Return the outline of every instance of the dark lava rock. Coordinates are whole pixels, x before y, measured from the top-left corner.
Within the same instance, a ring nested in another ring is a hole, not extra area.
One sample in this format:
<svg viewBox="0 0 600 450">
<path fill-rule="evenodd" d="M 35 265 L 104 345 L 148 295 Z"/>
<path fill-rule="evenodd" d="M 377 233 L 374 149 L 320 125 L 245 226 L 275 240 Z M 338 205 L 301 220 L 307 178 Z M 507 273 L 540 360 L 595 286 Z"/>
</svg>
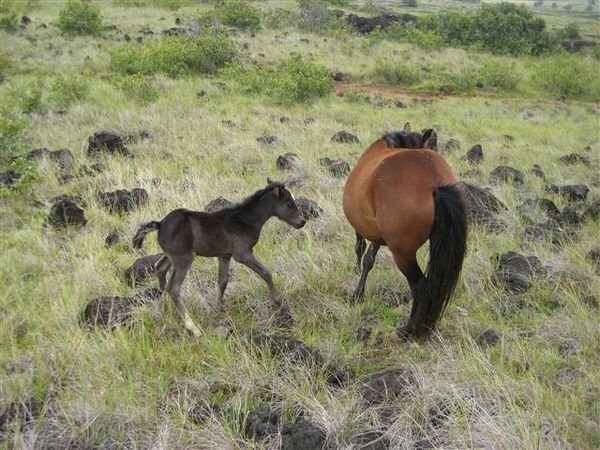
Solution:
<svg viewBox="0 0 600 450">
<path fill-rule="evenodd" d="M 580 300 L 582 304 L 583 304 L 590 308 L 597 309 L 599 306 L 599 302 L 597 296 L 590 294 L 586 294 L 582 296 L 581 296 Z"/>
<path fill-rule="evenodd" d="M 11 186 L 17 181 L 21 178 L 21 175 L 13 170 L 9 170 L 5 172 L 0 174 L 0 187 L 6 187 Z"/>
<path fill-rule="evenodd" d="M 28 16 L 24 15 L 21 19 L 21 23 L 24 25 L 29 25 L 31 23 L 31 19 Z"/>
<path fill-rule="evenodd" d="M 301 161 L 297 154 L 289 152 L 279 156 L 276 161 L 276 167 L 280 170 L 296 170 L 302 167 Z"/>
<path fill-rule="evenodd" d="M 463 183 L 463 195 L 467 208 L 467 215 L 470 223 L 476 225 L 485 227 L 492 231 L 498 231 L 503 229 L 505 225 L 497 214 L 507 209 L 505 205 L 492 194 L 489 190 L 480 188 L 474 185 L 467 183 Z"/>
<path fill-rule="evenodd" d="M 492 329 L 488 329 L 478 336 L 476 340 L 477 344 L 482 347 L 492 347 L 497 345 L 500 341 L 501 337 L 496 331 Z"/>
<path fill-rule="evenodd" d="M 315 121 L 315 119 L 311 117 L 307 117 L 309 118 L 304 118 L 302 122 L 305 126 L 313 124 Z"/>
<path fill-rule="evenodd" d="M 581 351 L 581 346 L 578 342 L 572 341 L 565 341 L 560 344 L 558 349 L 560 356 L 566 357 L 578 355 Z"/>
<path fill-rule="evenodd" d="M 356 340 L 364 344 L 367 344 L 372 334 L 373 328 L 371 325 L 367 324 L 363 324 L 355 331 L 354 336 Z"/>
<path fill-rule="evenodd" d="M 577 153 L 570 153 L 572 154 L 565 155 L 559 158 L 558 161 L 566 165 L 585 164 L 590 164 L 590 160 L 587 156 Z"/>
<path fill-rule="evenodd" d="M 246 436 L 252 439 L 259 440 L 263 440 L 268 437 L 277 435 L 281 429 L 281 450 L 320 450 L 324 448 L 326 437 L 325 433 L 319 428 L 311 422 L 302 417 L 297 418 L 293 423 L 285 423 L 279 411 L 271 410 L 267 408 L 262 408 L 249 413 L 244 424 L 244 431 Z"/>
<path fill-rule="evenodd" d="M 597 220 L 600 216 L 600 200 L 596 201 L 590 205 L 586 208 L 582 216 L 586 219 Z"/>
<path fill-rule="evenodd" d="M 331 78 L 335 81 L 347 81 L 351 79 L 351 76 L 347 74 L 340 71 L 333 71 L 335 72 L 331 72 Z"/>
<path fill-rule="evenodd" d="M 482 145 L 476 144 L 469 150 L 468 151 L 465 157 L 465 158 L 469 163 L 474 164 L 479 164 L 483 162 L 484 156 L 483 150 L 481 146 Z"/>
<path fill-rule="evenodd" d="M 520 185 L 524 184 L 524 176 L 522 172 L 518 170 L 508 166 L 497 166 L 490 174 L 490 182 L 492 183 L 511 182 L 515 185 Z"/>
<path fill-rule="evenodd" d="M 537 223 L 525 228 L 523 236 L 526 241 L 531 240 L 541 242 L 548 240 L 550 240 L 553 244 L 560 245 L 563 241 L 571 236 L 558 222 L 553 221 L 549 221 L 544 223 Z"/>
<path fill-rule="evenodd" d="M 389 369 L 369 375 L 362 382 L 362 384 L 359 388 L 359 392 L 366 402 L 373 404 L 381 403 L 406 393 L 411 389 L 411 385 L 415 382 L 413 375 L 405 369 L 401 368 Z"/>
<path fill-rule="evenodd" d="M 204 210 L 211 213 L 214 212 L 230 207 L 234 205 L 234 203 L 228 200 L 221 196 L 211 201 L 205 206 Z"/>
<path fill-rule="evenodd" d="M 331 138 L 331 142 L 351 144 L 357 143 L 361 143 L 360 142 L 359 138 L 355 135 L 347 131 L 343 130 L 341 130 L 334 134 Z"/>
<path fill-rule="evenodd" d="M 266 349 L 274 356 L 280 357 L 293 364 L 303 364 L 307 363 L 322 366 L 325 364 L 322 355 L 317 351 L 310 348 L 303 342 L 299 340 L 286 337 L 282 335 L 270 335 L 263 333 L 260 333 L 249 336 L 251 341 L 256 347 Z M 324 367 L 328 373 L 327 381 L 331 384 L 339 386 L 346 383 L 352 378 L 352 374 L 343 367 L 338 367 L 328 364 Z"/>
<path fill-rule="evenodd" d="M 8 435 L 4 433 L 9 431 L 11 423 L 18 421 L 22 430 L 28 425 L 33 423 L 42 412 L 43 408 L 43 402 L 36 397 L 32 396 L 22 401 L 17 401 L 3 402 L 3 404 L 0 408 L 0 436 L 4 437 Z"/>
<path fill-rule="evenodd" d="M 394 24 L 399 23 L 403 25 L 415 25 L 418 20 L 417 16 L 409 14 L 391 14 L 387 13 L 379 16 L 371 17 L 364 17 L 353 14 L 349 14 L 347 17 L 348 22 L 354 30 L 360 34 L 368 34 L 373 31 L 378 27 L 384 29 Z"/>
<path fill-rule="evenodd" d="M 568 40 L 562 41 L 561 45 L 567 52 L 571 53 L 575 53 L 587 48 L 594 48 L 597 44 L 596 42 L 583 40 L 577 39 L 579 40 Z"/>
<path fill-rule="evenodd" d="M 97 199 L 100 204 L 110 212 L 118 214 L 120 213 L 125 214 L 131 212 L 148 203 L 148 194 L 146 190 L 141 188 L 135 188 L 130 191 L 126 190 L 119 190 L 111 192 L 99 192 L 97 195 Z"/>
<path fill-rule="evenodd" d="M 127 156 L 131 156 L 130 152 L 125 145 L 122 137 L 114 133 L 106 131 L 98 131 L 88 138 L 88 155 L 92 156 L 96 156 L 102 153 L 119 154 Z"/>
<path fill-rule="evenodd" d="M 80 207 L 70 198 L 64 198 L 54 203 L 45 222 L 55 228 L 79 227 L 87 224 L 87 220 L 85 217 L 84 210 Z"/>
<path fill-rule="evenodd" d="M 546 217 L 547 219 L 559 221 L 561 217 L 561 213 L 555 203 L 548 199 L 544 198 L 537 198 L 535 199 L 528 199 L 523 203 L 517 207 L 517 211 L 522 217 L 533 221 L 538 211 L 542 212 Z"/>
<path fill-rule="evenodd" d="M 186 35 L 188 31 L 186 28 L 180 27 L 172 27 L 168 29 L 165 29 L 161 32 L 165 35 L 170 36 L 184 36 Z"/>
<path fill-rule="evenodd" d="M 164 254 L 160 253 L 158 254 L 148 255 L 138 258 L 130 267 L 125 270 L 125 279 L 130 286 L 136 286 L 141 284 L 146 280 L 155 275 L 155 265 Z"/>
<path fill-rule="evenodd" d="M 83 312 L 81 320 L 83 326 L 92 327 L 99 327 L 112 329 L 122 325 L 129 326 L 133 321 L 136 307 L 146 304 L 150 301 L 160 298 L 160 291 L 157 289 L 148 289 L 142 293 L 133 297 L 111 297 L 107 296 L 94 299 L 88 303 Z"/>
<path fill-rule="evenodd" d="M 504 287 L 510 291 L 516 293 L 528 291 L 531 285 L 530 281 L 533 276 L 541 274 L 544 272 L 541 261 L 535 256 L 524 256 L 514 252 L 508 252 L 501 255 L 496 255 L 494 258 L 498 260 L 498 267 L 491 278 L 494 284 Z"/>
<path fill-rule="evenodd" d="M 56 163 L 61 169 L 66 170 L 70 170 L 73 166 L 75 162 L 75 159 L 72 153 L 67 149 L 60 149 L 55 151 L 51 151 L 45 148 L 38 148 L 40 149 L 35 149 L 27 153 L 24 158 L 30 161 L 38 161 L 42 159 L 47 158 L 52 161 Z"/>
<path fill-rule="evenodd" d="M 455 139 L 450 139 L 441 147 L 442 153 L 446 153 L 448 154 L 461 149 L 461 142 Z"/>
<path fill-rule="evenodd" d="M 296 203 L 299 208 L 300 209 L 305 220 L 315 219 L 320 217 L 324 210 L 314 201 L 307 199 L 303 197 L 296 198 Z"/>
<path fill-rule="evenodd" d="M 120 233 L 116 230 L 115 230 L 110 233 L 109 233 L 105 239 L 105 247 L 110 248 L 114 246 L 120 242 L 121 238 Z"/>
<path fill-rule="evenodd" d="M 583 217 L 573 208 L 568 206 L 565 207 L 560 215 L 560 220 L 563 224 L 572 225 L 580 225 L 583 221 Z"/>
<path fill-rule="evenodd" d="M 539 165 L 537 164 L 533 164 L 532 168 L 530 171 L 533 175 L 541 179 L 545 179 L 545 175 L 543 171 Z"/>
<path fill-rule="evenodd" d="M 273 145 L 278 144 L 279 140 L 276 136 L 268 135 L 264 135 L 266 136 L 261 136 L 257 138 L 256 137 L 256 142 L 262 145 Z"/>
<path fill-rule="evenodd" d="M 140 28 L 139 32 L 144 35 L 153 35 L 154 33 L 154 31 L 148 27 L 145 27 L 141 29 Z"/>
<path fill-rule="evenodd" d="M 375 295 L 381 302 L 389 307 L 393 308 L 410 303 L 412 299 L 412 295 L 409 290 L 404 291 L 400 291 L 388 288 L 381 288 L 376 291 Z"/>
<path fill-rule="evenodd" d="M 389 439 L 385 436 L 383 432 L 375 430 L 370 430 L 359 435 L 355 438 L 353 442 L 354 446 L 352 448 L 359 450 L 386 450 L 390 448 L 390 443 Z"/>
<path fill-rule="evenodd" d="M 586 255 L 586 259 L 587 259 L 598 269 L 600 269 L 600 247 L 595 247 L 590 250 Z"/>
<path fill-rule="evenodd" d="M 585 201 L 589 192 L 589 188 L 585 185 L 581 184 L 567 185 L 558 186 L 552 184 L 546 187 L 547 192 L 555 193 L 559 193 L 569 201 Z"/>
<path fill-rule="evenodd" d="M 343 177 L 347 175 L 350 171 L 350 167 L 349 163 L 341 159 L 337 159 L 333 160 L 327 157 L 319 159 L 320 164 L 328 170 L 332 176 L 337 177 Z"/>
</svg>

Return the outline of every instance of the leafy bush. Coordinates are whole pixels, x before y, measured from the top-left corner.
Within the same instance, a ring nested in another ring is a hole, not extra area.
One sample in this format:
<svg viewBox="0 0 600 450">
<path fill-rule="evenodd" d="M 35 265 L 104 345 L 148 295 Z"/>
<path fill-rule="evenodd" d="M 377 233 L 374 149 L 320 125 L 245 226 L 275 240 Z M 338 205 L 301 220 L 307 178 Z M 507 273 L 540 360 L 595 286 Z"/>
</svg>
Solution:
<svg viewBox="0 0 600 450">
<path fill-rule="evenodd" d="M 558 30 L 557 34 L 559 38 L 563 39 L 574 40 L 581 39 L 581 36 L 578 24 L 573 22 L 569 24 L 562 29 Z"/>
<path fill-rule="evenodd" d="M 173 9 L 177 9 L 183 6 L 188 6 L 197 5 L 198 0 L 111 0 L 114 5 L 125 7 L 141 7 L 146 6 L 168 8 Z"/>
<path fill-rule="evenodd" d="M 215 9 L 215 12 L 225 25 L 234 27 L 248 31 L 258 31 L 261 27 L 261 11 L 247 2 L 240 0 L 226 0 L 219 3 Z"/>
<path fill-rule="evenodd" d="M 326 6 L 321 2 L 313 0 L 299 0 L 299 18 L 298 25 L 300 29 L 311 32 L 322 33 L 326 31 L 329 26 L 330 20 L 330 13 Z"/>
<path fill-rule="evenodd" d="M 118 87 L 122 90 L 127 97 L 142 105 L 147 105 L 157 100 L 159 97 L 160 92 L 158 88 L 151 83 L 144 75 L 135 74 L 123 77 L 117 82 Z"/>
<path fill-rule="evenodd" d="M 582 99 L 587 99 L 596 101 L 600 100 L 600 79 L 597 75 L 600 71 L 600 63 L 590 59 L 586 59 L 576 56 L 564 55 L 544 59 L 539 65 L 538 69 L 535 73 L 533 80 L 538 86 L 546 92 L 571 98 Z"/>
<path fill-rule="evenodd" d="M 115 71 L 125 74 L 141 74 L 148 75 L 160 73 L 173 77 L 191 73 L 215 73 L 218 69 L 235 60 L 238 55 L 234 42 L 224 34 L 208 31 L 198 38 L 164 37 L 157 41 L 146 41 L 142 46 L 130 44 L 113 49 L 110 53 L 111 57 L 111 66 Z"/>
<path fill-rule="evenodd" d="M 253 69 L 249 71 L 237 73 L 237 78 L 247 92 L 264 94 L 278 102 L 283 103 L 305 102 L 329 95 L 333 87 L 333 83 L 329 71 L 324 66 L 305 60 L 300 55 L 277 62 L 274 68 Z"/>
<path fill-rule="evenodd" d="M 483 88 L 492 88 L 509 91 L 515 89 L 520 79 L 518 74 L 515 69 L 515 63 L 508 61 L 492 60 L 488 60 L 479 68 L 474 76 Z"/>
<path fill-rule="evenodd" d="M 20 152 L 24 145 L 24 132 L 28 124 L 27 117 L 14 110 L 8 110 L 5 105 L 0 111 L 0 161 L 4 161 L 14 155 Z"/>
<path fill-rule="evenodd" d="M 0 15 L 0 30 L 4 30 L 10 32 L 15 31 L 18 27 L 18 21 L 16 13 L 8 13 Z"/>
<path fill-rule="evenodd" d="M 94 35 L 99 33 L 102 28 L 102 20 L 99 7 L 86 0 L 69 0 L 66 5 L 59 13 L 57 24 L 58 28 L 67 33 L 86 35 L 84 34 Z"/>
<path fill-rule="evenodd" d="M 64 107 L 68 106 L 78 101 L 84 100 L 89 91 L 89 83 L 85 78 L 75 75 L 69 75 L 65 76 L 60 76 L 53 81 L 50 88 L 49 99 L 50 102 Z"/>
<path fill-rule="evenodd" d="M 407 26 L 397 23 L 385 29 L 372 32 L 369 36 L 380 34 L 381 36 L 392 40 L 410 43 L 426 49 L 436 48 L 442 45 L 443 41 L 440 35 L 433 31 L 427 30 L 412 26 Z"/>
<path fill-rule="evenodd" d="M 298 24 L 299 20 L 299 14 L 296 12 L 281 8 L 275 8 L 264 13 L 263 19 L 262 21 L 267 29 L 282 29 L 294 27 Z"/>
<path fill-rule="evenodd" d="M 389 58 L 384 58 L 382 59 L 378 59 L 375 64 L 374 75 L 379 78 L 391 84 L 408 86 L 420 80 L 421 74 L 419 69 L 408 64 Z"/>
<path fill-rule="evenodd" d="M 545 21 L 523 5 L 517 5 L 510 3 L 484 4 L 481 8 L 472 12 L 459 12 L 441 13 L 424 18 L 419 23 L 419 28 L 433 32 L 439 35 L 447 45 L 485 49 L 495 53 L 517 55 L 539 55 L 557 50 L 557 44 L 545 27 Z"/>
<path fill-rule="evenodd" d="M 8 187 L 4 187 L 0 188 L 0 198 L 5 197 L 19 193 L 20 194 L 29 192 L 36 181 L 40 178 L 38 173 L 36 164 L 23 158 L 17 158 L 10 163 L 9 170 L 12 171 L 18 175 L 18 179 L 13 184 Z"/>
</svg>

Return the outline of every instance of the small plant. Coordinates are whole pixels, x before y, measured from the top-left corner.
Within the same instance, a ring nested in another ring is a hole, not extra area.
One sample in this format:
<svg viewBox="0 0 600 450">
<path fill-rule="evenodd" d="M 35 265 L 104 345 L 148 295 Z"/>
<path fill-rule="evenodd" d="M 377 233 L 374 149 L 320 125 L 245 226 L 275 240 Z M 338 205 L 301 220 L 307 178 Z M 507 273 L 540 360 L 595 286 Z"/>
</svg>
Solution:
<svg viewBox="0 0 600 450">
<path fill-rule="evenodd" d="M 99 34 L 102 28 L 102 20 L 99 7 L 86 0 L 69 0 L 64 8 L 59 13 L 57 24 L 58 28 L 65 33 L 85 35 L 95 35 Z"/>
<path fill-rule="evenodd" d="M 247 2 L 239 0 L 226 0 L 219 4 L 216 9 L 217 14 L 225 25 L 248 31 L 258 31 L 261 27 L 261 11 Z"/>
<path fill-rule="evenodd" d="M 574 40 L 581 39 L 581 36 L 578 24 L 574 22 L 569 24 L 562 29 L 558 31 L 558 35 L 560 39 Z"/>
<path fill-rule="evenodd" d="M 159 98 L 160 93 L 159 89 L 150 82 L 144 75 L 135 74 L 133 75 L 125 76 L 118 81 L 117 85 L 127 97 L 142 105 L 147 105 L 155 101 Z"/>
<path fill-rule="evenodd" d="M 300 55 L 278 62 L 275 68 L 265 69 L 256 69 L 245 72 L 238 72 L 237 77 L 247 92 L 264 94 L 280 103 L 308 102 L 313 99 L 329 95 L 333 87 L 333 83 L 328 70 L 324 66 L 305 60 Z"/>
<path fill-rule="evenodd" d="M 78 101 L 84 100 L 89 91 L 89 83 L 85 78 L 75 75 L 69 75 L 56 78 L 50 86 L 49 101 L 60 106 L 66 107 Z"/>
<path fill-rule="evenodd" d="M 4 14 L 0 15 L 0 30 L 4 30 L 8 32 L 13 32 L 18 28 L 18 24 L 17 15 L 14 13 Z"/>
<path fill-rule="evenodd" d="M 311 32 L 322 33 L 326 31 L 329 25 L 330 19 L 330 13 L 326 6 L 321 2 L 313 0 L 300 0 L 299 5 L 299 18 L 298 25 L 300 29 Z"/>
<path fill-rule="evenodd" d="M 479 68 L 474 76 L 482 86 L 484 88 L 492 88 L 509 91 L 515 89 L 519 81 L 519 77 L 515 69 L 515 64 L 509 61 L 490 60 L 487 61 Z"/>
<path fill-rule="evenodd" d="M 533 78 L 534 82 L 542 89 L 546 92 L 570 98 L 585 99 L 596 101 L 600 100 L 600 80 L 597 75 L 600 70 L 600 64 L 591 59 L 586 59 L 575 56 L 562 55 L 554 57 L 548 58 L 541 62 Z"/>
<path fill-rule="evenodd" d="M 374 75 L 391 84 L 398 85 L 408 86 L 416 82 L 420 79 L 420 70 L 408 64 L 403 63 L 388 57 L 386 58 L 378 59 L 375 64 Z"/>
<path fill-rule="evenodd" d="M 12 62 L 8 55 L 4 52 L 5 51 L 0 50 L 0 83 L 4 81 L 5 78 L 9 72 L 12 66 Z"/>
<path fill-rule="evenodd" d="M 114 5 L 125 7 L 144 7 L 148 6 L 153 7 L 157 7 L 173 9 L 177 9 L 184 6 L 192 6 L 197 4 L 199 0 L 111 0 Z"/>
<path fill-rule="evenodd" d="M 17 158 L 12 160 L 8 169 L 12 173 L 15 180 L 10 186 L 0 188 L 0 198 L 16 194 L 21 194 L 28 193 L 32 188 L 34 183 L 40 179 L 36 164 L 23 158 Z"/>
<path fill-rule="evenodd" d="M 13 110 L 8 110 L 4 107 L 0 112 L 0 161 L 4 161 L 21 151 L 24 145 L 24 131 L 28 124 L 27 117 Z"/>
<path fill-rule="evenodd" d="M 124 74 L 139 74 L 148 75 L 161 73 L 171 77 L 176 77 L 191 73 L 213 73 L 236 59 L 238 54 L 233 41 L 224 34 L 208 30 L 201 36 L 197 38 L 165 37 L 158 41 L 148 41 L 142 46 L 130 44 L 113 49 L 110 53 L 112 70 Z"/>
</svg>

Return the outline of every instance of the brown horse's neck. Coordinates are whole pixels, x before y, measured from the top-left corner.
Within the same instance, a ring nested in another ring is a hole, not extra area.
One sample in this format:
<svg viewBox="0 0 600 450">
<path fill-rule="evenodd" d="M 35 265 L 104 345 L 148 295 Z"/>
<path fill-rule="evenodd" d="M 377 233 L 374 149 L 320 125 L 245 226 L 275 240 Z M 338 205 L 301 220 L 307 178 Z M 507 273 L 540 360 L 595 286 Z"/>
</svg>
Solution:
<svg viewBox="0 0 600 450">
<path fill-rule="evenodd" d="M 381 152 L 383 151 L 390 150 L 390 148 L 387 144 L 385 137 L 381 137 L 381 138 L 377 140 L 368 147 L 361 156 L 361 159 L 365 157 L 367 157 L 375 153 Z"/>
</svg>

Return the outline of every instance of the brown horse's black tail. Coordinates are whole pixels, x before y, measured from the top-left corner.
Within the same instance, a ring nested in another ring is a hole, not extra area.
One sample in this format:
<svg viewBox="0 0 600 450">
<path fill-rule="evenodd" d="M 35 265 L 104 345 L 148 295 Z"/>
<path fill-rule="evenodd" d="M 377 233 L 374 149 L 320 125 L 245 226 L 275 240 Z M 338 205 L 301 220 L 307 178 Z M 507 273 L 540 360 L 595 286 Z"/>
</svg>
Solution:
<svg viewBox="0 0 600 450">
<path fill-rule="evenodd" d="M 456 184 L 439 187 L 434 193 L 435 199 L 435 215 L 433 228 L 430 237 L 430 257 L 426 273 L 419 290 L 419 303 L 414 320 L 415 332 L 417 336 L 425 334 L 434 328 L 449 302 L 457 283 L 465 255 L 468 230 L 466 208 L 460 189 Z"/>
<path fill-rule="evenodd" d="M 132 244 L 135 249 L 140 249 L 142 246 L 146 235 L 151 232 L 159 229 L 161 223 L 156 221 L 152 221 L 141 225 L 139 229 L 136 232 L 132 240 Z"/>
</svg>

